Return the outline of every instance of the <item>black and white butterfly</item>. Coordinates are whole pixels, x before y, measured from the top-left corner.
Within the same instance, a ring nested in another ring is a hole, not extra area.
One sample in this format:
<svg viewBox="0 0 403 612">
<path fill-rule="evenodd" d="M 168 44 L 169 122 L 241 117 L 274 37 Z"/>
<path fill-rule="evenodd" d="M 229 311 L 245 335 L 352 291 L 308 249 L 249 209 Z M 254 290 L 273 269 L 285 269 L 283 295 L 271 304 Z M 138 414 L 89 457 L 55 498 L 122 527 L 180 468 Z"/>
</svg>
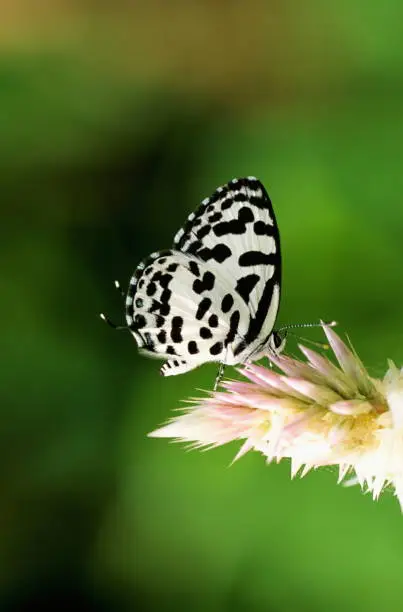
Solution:
<svg viewBox="0 0 403 612">
<path fill-rule="evenodd" d="M 138 265 L 131 279 L 125 300 L 126 322 L 142 353 L 166 359 L 160 371 L 165 376 L 183 373 L 207 362 L 218 362 L 223 366 L 253 361 L 271 353 L 278 353 L 284 348 L 285 334 L 273 331 L 280 303 L 281 283 L 281 258 L 279 233 L 271 201 L 262 183 L 254 177 L 234 179 L 217 189 L 212 196 L 203 200 L 195 212 L 190 214 L 185 224 L 175 235 L 172 249 L 153 253 Z"/>
</svg>

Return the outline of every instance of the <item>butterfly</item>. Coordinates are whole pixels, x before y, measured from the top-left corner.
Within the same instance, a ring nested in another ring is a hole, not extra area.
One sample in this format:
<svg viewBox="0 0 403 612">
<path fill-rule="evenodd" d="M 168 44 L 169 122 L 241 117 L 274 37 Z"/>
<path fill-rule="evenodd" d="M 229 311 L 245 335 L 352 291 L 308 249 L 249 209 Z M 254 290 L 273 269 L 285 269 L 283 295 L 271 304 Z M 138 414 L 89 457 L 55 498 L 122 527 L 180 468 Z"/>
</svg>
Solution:
<svg viewBox="0 0 403 612">
<path fill-rule="evenodd" d="M 131 279 L 125 299 L 125 315 L 127 326 L 135 339 L 140 351 L 147 356 L 159 357 L 166 360 L 161 369 L 161 375 L 168 376 L 181 374 L 208 362 L 220 362 L 220 369 L 216 386 L 225 366 L 258 360 L 263 356 L 281 352 L 285 344 L 285 334 L 273 330 L 280 304 L 281 282 L 281 257 L 279 232 L 271 201 L 262 183 L 255 177 L 233 179 L 219 188 L 208 198 L 204 199 L 196 210 L 189 215 L 184 225 L 175 235 L 172 249 L 152 253 L 138 265 Z M 100 315 L 109 323 L 106 315 Z"/>
</svg>

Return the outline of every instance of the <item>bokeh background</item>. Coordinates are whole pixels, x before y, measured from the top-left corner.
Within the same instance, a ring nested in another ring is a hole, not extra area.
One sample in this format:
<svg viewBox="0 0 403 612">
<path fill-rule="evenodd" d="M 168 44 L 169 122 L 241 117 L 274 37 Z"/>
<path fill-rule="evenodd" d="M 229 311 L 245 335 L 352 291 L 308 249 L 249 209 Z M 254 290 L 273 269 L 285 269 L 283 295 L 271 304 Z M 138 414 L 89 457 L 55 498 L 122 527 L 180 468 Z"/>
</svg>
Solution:
<svg viewBox="0 0 403 612">
<path fill-rule="evenodd" d="M 337 319 L 374 376 L 383 375 L 388 357 L 403 364 L 402 279 L 403 249 L 403 5 L 397 0 L 382 3 L 353 0 L 336 2 L 193 0 L 0 0 L 0 159 L 2 296 L 0 563 L 0 609 L 7 611 L 69 607 L 91 611 L 188 610 L 216 612 L 400 610 L 403 567 L 403 520 L 397 501 L 387 492 L 377 504 L 357 489 L 337 487 L 334 469 L 321 470 L 291 483 L 288 464 L 265 466 L 262 456 L 250 454 L 228 470 L 238 444 L 207 453 L 187 453 L 178 445 L 145 437 L 199 388 L 210 389 L 217 369 L 213 365 L 169 380 L 158 376 L 159 363 L 139 357 L 130 335 L 113 332 L 97 318 L 102 310 L 118 322 L 123 320 L 122 303 L 112 284 L 117 277 L 125 286 L 140 259 L 155 249 L 166 248 L 189 212 L 219 185 L 238 175 L 258 175 L 271 193 L 281 231 L 284 269 L 281 323 Z M 320 329 L 305 334 L 319 341 Z"/>
</svg>

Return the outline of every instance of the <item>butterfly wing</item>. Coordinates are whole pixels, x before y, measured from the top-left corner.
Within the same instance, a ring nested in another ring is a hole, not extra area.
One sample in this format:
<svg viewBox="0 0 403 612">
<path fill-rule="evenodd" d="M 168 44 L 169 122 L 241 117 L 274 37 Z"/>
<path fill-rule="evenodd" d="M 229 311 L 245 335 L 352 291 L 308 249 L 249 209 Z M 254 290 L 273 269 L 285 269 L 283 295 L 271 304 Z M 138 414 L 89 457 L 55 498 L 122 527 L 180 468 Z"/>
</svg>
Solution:
<svg viewBox="0 0 403 612">
<path fill-rule="evenodd" d="M 237 294 L 231 295 L 231 284 L 224 278 L 212 271 L 209 265 L 189 254 L 175 251 L 167 251 L 153 254 L 139 265 L 131 280 L 126 300 L 126 321 L 141 351 L 150 356 L 155 356 L 170 359 L 161 370 L 165 376 L 184 372 L 208 361 L 218 361 L 230 364 L 239 362 L 233 353 L 233 344 L 241 341 L 247 330 L 248 312 L 246 306 Z"/>
<path fill-rule="evenodd" d="M 187 221 L 174 237 L 174 248 L 191 255 L 206 263 L 211 271 L 227 281 L 231 295 L 237 295 L 248 308 L 247 330 L 234 351 L 240 362 L 258 352 L 267 341 L 273 329 L 279 306 L 281 281 L 281 258 L 279 233 L 271 201 L 262 183 L 253 177 L 234 179 L 216 190 L 212 196 L 203 200 L 198 209 L 190 214 Z"/>
</svg>

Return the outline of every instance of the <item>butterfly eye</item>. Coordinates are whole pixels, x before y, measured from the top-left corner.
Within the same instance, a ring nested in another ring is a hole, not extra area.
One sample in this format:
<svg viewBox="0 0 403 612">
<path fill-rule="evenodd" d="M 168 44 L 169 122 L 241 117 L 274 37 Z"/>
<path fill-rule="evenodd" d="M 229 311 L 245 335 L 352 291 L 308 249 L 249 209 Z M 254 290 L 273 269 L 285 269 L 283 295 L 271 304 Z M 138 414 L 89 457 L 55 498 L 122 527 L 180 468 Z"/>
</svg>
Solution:
<svg viewBox="0 0 403 612">
<path fill-rule="evenodd" d="M 286 330 L 281 329 L 283 330 L 279 331 L 274 331 L 271 336 L 272 346 L 277 353 L 279 354 L 283 351 L 285 347 L 287 334 Z"/>
</svg>

